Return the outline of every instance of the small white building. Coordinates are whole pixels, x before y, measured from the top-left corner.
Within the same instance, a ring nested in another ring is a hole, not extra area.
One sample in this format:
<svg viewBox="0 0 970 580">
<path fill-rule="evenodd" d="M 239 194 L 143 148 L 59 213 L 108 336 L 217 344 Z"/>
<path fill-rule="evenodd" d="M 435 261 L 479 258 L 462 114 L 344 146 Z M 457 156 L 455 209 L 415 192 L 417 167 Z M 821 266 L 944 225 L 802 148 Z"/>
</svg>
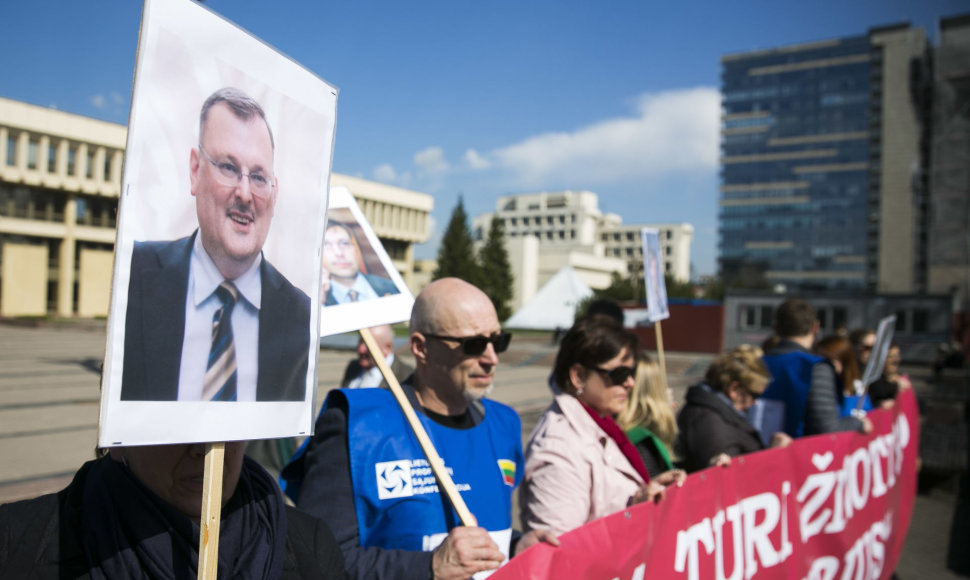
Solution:
<svg viewBox="0 0 970 580">
<path fill-rule="evenodd" d="M 530 193 L 499 197 L 495 211 L 477 216 L 472 221 L 473 238 L 479 243 L 485 241 L 493 216 L 501 220 L 512 269 L 515 276 L 512 307 L 514 311 L 528 303 L 540 288 L 562 268 L 568 266 L 592 289 L 602 289 L 609 286 L 613 272 L 642 279 L 643 273 L 643 259 L 640 244 L 640 228 L 649 224 L 623 225 L 620 215 L 600 212 L 597 195 L 591 191 L 568 191 Z M 667 257 L 666 270 L 682 281 L 690 278 L 690 245 L 693 229 L 689 224 L 660 224 L 649 226 L 660 228 Z M 635 232 L 635 249 L 627 247 L 627 232 Z"/>
</svg>

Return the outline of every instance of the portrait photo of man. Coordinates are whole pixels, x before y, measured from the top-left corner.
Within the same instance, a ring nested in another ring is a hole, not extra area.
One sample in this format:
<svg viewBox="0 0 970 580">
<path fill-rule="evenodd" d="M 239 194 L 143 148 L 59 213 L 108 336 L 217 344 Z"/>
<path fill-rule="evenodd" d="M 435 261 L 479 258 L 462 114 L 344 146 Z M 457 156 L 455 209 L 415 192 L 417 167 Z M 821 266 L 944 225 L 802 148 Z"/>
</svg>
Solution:
<svg viewBox="0 0 970 580">
<path fill-rule="evenodd" d="M 370 273 L 360 243 L 351 225 L 331 219 L 328 223 L 325 232 L 322 264 L 323 268 L 321 293 L 324 297 L 323 304 L 328 306 L 358 302 L 399 294 L 399 290 L 391 279 L 378 273 Z"/>
<path fill-rule="evenodd" d="M 310 329 L 310 299 L 262 255 L 280 193 L 280 184 L 275 171 L 275 144 L 272 130 L 261 105 L 241 89 L 222 88 L 205 99 L 199 115 L 198 144 L 189 151 L 189 192 L 194 199 L 198 227 L 191 235 L 172 241 L 135 241 L 131 261 L 126 316 L 121 401 L 303 401 L 306 391 Z"/>
</svg>

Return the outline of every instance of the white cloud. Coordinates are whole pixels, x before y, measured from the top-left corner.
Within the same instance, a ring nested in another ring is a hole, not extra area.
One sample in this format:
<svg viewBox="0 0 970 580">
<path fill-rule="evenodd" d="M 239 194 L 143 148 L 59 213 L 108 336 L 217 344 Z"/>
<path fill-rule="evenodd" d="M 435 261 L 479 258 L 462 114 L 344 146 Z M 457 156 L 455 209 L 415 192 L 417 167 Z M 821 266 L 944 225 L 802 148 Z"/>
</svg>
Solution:
<svg viewBox="0 0 970 580">
<path fill-rule="evenodd" d="M 444 151 L 439 147 L 433 146 L 425 149 L 415 154 L 413 159 L 414 163 L 426 173 L 430 175 L 436 175 L 444 173 L 449 170 L 449 165 L 444 158 Z"/>
<path fill-rule="evenodd" d="M 87 100 L 92 106 L 98 109 L 116 109 L 124 105 L 125 99 L 123 95 L 116 91 L 109 91 L 111 92 L 94 95 Z"/>
<path fill-rule="evenodd" d="M 391 165 L 386 163 L 379 166 L 374 170 L 373 175 L 374 179 L 380 182 L 387 183 L 393 183 L 397 178 L 397 174 Z"/>
<path fill-rule="evenodd" d="M 542 186 L 547 183 L 572 184 L 577 187 L 702 170 L 711 171 L 717 168 L 720 113 L 719 93 L 715 87 L 703 87 L 639 96 L 636 116 L 606 120 L 569 132 L 548 133 L 531 137 L 519 143 L 492 151 L 486 156 L 498 166 L 514 173 L 524 186 Z"/>
<path fill-rule="evenodd" d="M 491 162 L 486 158 L 481 155 L 474 149 L 468 149 L 463 156 L 463 161 L 468 168 L 479 170 L 491 168 Z"/>
</svg>

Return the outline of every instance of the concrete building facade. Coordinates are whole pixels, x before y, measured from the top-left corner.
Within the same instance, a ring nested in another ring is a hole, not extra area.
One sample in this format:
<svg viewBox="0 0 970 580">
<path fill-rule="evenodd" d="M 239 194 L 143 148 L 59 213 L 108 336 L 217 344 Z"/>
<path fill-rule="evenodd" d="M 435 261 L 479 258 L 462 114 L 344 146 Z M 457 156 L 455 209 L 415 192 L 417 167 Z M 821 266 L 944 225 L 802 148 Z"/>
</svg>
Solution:
<svg viewBox="0 0 970 580">
<path fill-rule="evenodd" d="M 123 157 L 127 132 L 124 126 L 0 98 L 0 313 L 4 316 L 106 316 L 112 275 L 112 258 Z"/>
<path fill-rule="evenodd" d="M 600 239 L 604 246 L 605 255 L 624 259 L 627 263 L 629 277 L 635 280 L 642 280 L 644 273 L 641 228 L 646 227 L 658 229 L 664 258 L 664 273 L 679 281 L 686 282 L 691 278 L 690 250 L 693 236 L 693 226 L 688 223 L 664 223 L 660 224 L 626 225 L 623 224 L 605 225 L 600 232 Z"/>
<path fill-rule="evenodd" d="M 0 98 L 0 317 L 46 316 L 71 317 L 100 317 L 108 314 L 118 207 L 127 130 L 125 126 L 16 101 Z M 348 186 L 412 292 L 418 289 L 411 278 L 414 268 L 413 245 L 427 240 L 433 198 L 425 194 L 332 173 L 331 184 Z"/>
<path fill-rule="evenodd" d="M 597 194 L 589 191 L 568 191 L 528 193 L 500 197 L 496 204 L 496 211 L 479 215 L 472 220 L 472 235 L 478 244 L 484 241 L 493 217 L 497 217 L 502 225 L 515 281 L 512 309 L 516 310 L 528 302 L 544 284 L 563 267 L 570 266 L 589 287 L 600 290 L 609 286 L 614 272 L 641 281 L 643 274 L 643 260 L 639 229 L 645 226 L 660 227 L 665 245 L 668 271 L 681 280 L 688 280 L 690 275 L 690 247 L 693 229 L 689 224 L 624 225 L 619 215 L 601 212 Z"/>
<path fill-rule="evenodd" d="M 970 14 L 941 20 L 939 45 L 935 51 L 934 58 L 930 186 L 928 238 L 928 284 L 930 293 L 954 293 L 958 310 L 970 313 Z"/>
<path fill-rule="evenodd" d="M 896 315 L 893 341 L 900 345 L 906 362 L 930 363 L 937 357 L 939 343 L 947 341 L 952 328 L 952 317 L 949 295 L 914 294 L 863 295 L 856 292 L 825 291 L 805 292 L 799 295 L 810 302 L 816 311 L 822 337 L 841 331 L 865 328 L 876 329 L 881 319 L 891 315 Z M 729 290 L 724 299 L 724 348 L 732 348 L 741 344 L 759 344 L 773 334 L 774 315 L 777 308 L 788 296 L 779 294 L 733 291 Z"/>
<path fill-rule="evenodd" d="M 473 219 L 472 227 L 474 239 L 484 239 L 493 216 L 498 216 L 508 239 L 529 236 L 536 238 L 545 247 L 590 247 L 597 243 L 597 233 L 604 222 L 619 222 L 619 217 L 612 214 L 603 215 L 598 206 L 598 195 L 588 191 L 562 191 L 519 194 L 499 197 L 495 213 L 483 214 Z"/>
</svg>

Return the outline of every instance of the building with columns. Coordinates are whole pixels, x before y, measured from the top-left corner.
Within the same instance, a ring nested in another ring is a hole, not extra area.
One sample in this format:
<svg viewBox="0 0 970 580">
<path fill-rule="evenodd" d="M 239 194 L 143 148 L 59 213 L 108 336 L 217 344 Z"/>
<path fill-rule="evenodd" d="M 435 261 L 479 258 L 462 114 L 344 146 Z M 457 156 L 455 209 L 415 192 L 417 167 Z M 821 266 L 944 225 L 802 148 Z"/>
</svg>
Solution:
<svg viewBox="0 0 970 580">
<path fill-rule="evenodd" d="M 344 186 L 351 192 L 397 269 L 414 295 L 425 285 L 420 277 L 415 275 L 414 245 L 427 241 L 430 229 L 430 214 L 433 209 L 433 197 L 427 194 L 337 173 L 331 173 L 331 187 Z"/>
<path fill-rule="evenodd" d="M 0 317 L 52 316 L 65 317 L 100 317 L 108 314 L 118 207 L 127 130 L 125 126 L 0 97 Z M 333 173 L 330 184 L 345 186 L 351 191 L 405 281 L 415 292 L 413 245 L 426 241 L 433 198 L 429 195 Z"/>
<path fill-rule="evenodd" d="M 124 126 L 6 99 L 0 99 L 0 269 L 0 316 L 102 316 L 107 314 L 112 274 L 112 260 L 123 157 L 127 130 Z"/>
</svg>

